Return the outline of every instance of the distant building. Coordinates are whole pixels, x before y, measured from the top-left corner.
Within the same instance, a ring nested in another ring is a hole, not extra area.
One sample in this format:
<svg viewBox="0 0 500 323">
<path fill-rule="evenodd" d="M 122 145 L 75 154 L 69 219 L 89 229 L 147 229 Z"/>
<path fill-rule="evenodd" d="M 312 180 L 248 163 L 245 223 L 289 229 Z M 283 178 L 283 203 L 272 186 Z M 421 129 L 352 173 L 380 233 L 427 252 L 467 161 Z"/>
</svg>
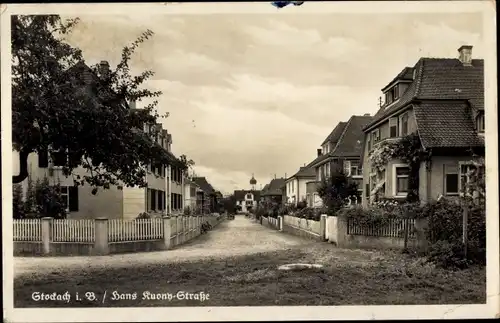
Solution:
<svg viewBox="0 0 500 323">
<path fill-rule="evenodd" d="M 284 200 L 284 195 L 286 194 L 285 189 L 285 178 L 276 178 L 271 180 L 271 182 L 265 186 L 261 193 L 261 201 L 266 202 L 274 202 L 279 204 L 283 204 Z"/>
<path fill-rule="evenodd" d="M 290 177 L 285 180 L 286 202 L 297 206 L 297 202 L 298 203 L 302 201 L 306 202 L 307 192 L 306 193 L 307 186 L 306 188 L 307 183 L 311 181 L 315 181 L 316 177 L 316 172 L 314 168 L 308 166 L 301 167 L 297 173 Z"/>
<path fill-rule="evenodd" d="M 254 210 L 257 206 L 260 199 L 260 191 L 256 190 L 235 190 L 234 195 L 236 203 L 236 207 L 238 211 L 246 213 Z"/>
</svg>

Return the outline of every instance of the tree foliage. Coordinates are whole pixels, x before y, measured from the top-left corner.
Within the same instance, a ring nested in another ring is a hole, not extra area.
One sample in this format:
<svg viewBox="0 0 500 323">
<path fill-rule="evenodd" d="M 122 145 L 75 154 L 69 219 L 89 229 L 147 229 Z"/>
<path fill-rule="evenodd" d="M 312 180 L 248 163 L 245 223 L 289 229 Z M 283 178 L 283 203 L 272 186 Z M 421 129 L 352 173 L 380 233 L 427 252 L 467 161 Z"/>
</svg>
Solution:
<svg viewBox="0 0 500 323">
<path fill-rule="evenodd" d="M 347 176 L 341 171 L 336 170 L 332 173 L 330 177 L 322 180 L 318 188 L 318 195 L 320 196 L 328 210 L 329 214 L 334 214 L 343 207 L 346 203 L 347 199 L 353 196 L 358 196 L 359 194 L 357 185 L 353 182 L 350 182 Z"/>
<path fill-rule="evenodd" d="M 69 176 L 76 167 L 83 167 L 86 171 L 85 175 L 73 177 L 75 185 L 89 184 L 95 187 L 107 188 L 111 185 L 145 186 L 146 166 L 153 161 L 164 165 L 178 162 L 181 167 L 188 168 L 188 161 L 178 161 L 155 141 L 160 134 L 160 128 L 154 126 L 160 117 L 156 111 L 157 101 L 153 99 L 162 94 L 143 88 L 143 83 L 153 75 L 153 71 L 145 71 L 135 76 L 131 75 L 129 63 L 132 55 L 144 41 L 154 35 L 149 29 L 131 43 L 123 48 L 120 63 L 114 68 L 99 70 L 99 64 L 90 67 L 84 63 L 81 51 L 67 44 L 63 38 L 79 20 L 64 21 L 57 15 L 12 16 L 12 102 L 13 148 L 20 153 L 20 174 L 13 177 L 13 183 L 19 183 L 28 177 L 27 158 L 29 153 L 47 151 L 50 157 L 59 152 L 67 153 L 67 163 L 63 168 L 64 175 Z M 127 103 L 146 99 L 154 100 L 142 109 L 131 109 Z M 142 131 L 146 125 L 151 125 L 148 132 Z"/>
</svg>

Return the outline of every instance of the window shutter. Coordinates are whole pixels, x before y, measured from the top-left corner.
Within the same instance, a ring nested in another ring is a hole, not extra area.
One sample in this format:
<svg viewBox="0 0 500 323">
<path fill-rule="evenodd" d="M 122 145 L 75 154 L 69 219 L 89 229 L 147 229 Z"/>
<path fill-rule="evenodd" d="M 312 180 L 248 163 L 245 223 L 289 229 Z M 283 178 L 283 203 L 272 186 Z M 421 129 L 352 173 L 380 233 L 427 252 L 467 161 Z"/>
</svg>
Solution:
<svg viewBox="0 0 500 323">
<path fill-rule="evenodd" d="M 38 152 L 38 164 L 40 168 L 44 168 L 48 167 L 48 151 L 45 149 L 43 149 Z"/>
<path fill-rule="evenodd" d="M 389 119 L 390 137 L 392 138 L 397 137 L 398 133 L 397 129 L 398 123 L 398 118 L 394 117 L 396 118 L 391 118 Z"/>
<path fill-rule="evenodd" d="M 79 210 L 78 188 L 77 186 L 71 186 L 68 188 L 69 194 L 69 210 L 70 212 Z"/>
</svg>

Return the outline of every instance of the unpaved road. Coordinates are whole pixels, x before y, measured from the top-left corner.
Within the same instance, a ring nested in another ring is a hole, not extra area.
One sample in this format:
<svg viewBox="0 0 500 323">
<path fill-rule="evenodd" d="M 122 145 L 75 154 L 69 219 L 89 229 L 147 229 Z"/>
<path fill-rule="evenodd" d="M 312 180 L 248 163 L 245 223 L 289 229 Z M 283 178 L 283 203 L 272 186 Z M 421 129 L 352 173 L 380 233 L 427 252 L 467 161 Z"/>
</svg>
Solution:
<svg viewBox="0 0 500 323">
<path fill-rule="evenodd" d="M 134 253 L 104 256 L 52 257 L 14 257 L 14 277 L 30 273 L 41 275 L 55 271 L 83 268 L 89 269 L 96 268 L 114 268 L 127 267 L 131 265 L 150 265 L 173 262 L 194 261 L 206 258 L 221 258 L 242 255 L 247 255 L 267 251 L 274 251 L 310 245 L 313 241 L 286 234 L 267 228 L 239 214 L 234 220 L 226 220 L 205 235 L 200 236 L 185 244 L 168 251 Z"/>
</svg>

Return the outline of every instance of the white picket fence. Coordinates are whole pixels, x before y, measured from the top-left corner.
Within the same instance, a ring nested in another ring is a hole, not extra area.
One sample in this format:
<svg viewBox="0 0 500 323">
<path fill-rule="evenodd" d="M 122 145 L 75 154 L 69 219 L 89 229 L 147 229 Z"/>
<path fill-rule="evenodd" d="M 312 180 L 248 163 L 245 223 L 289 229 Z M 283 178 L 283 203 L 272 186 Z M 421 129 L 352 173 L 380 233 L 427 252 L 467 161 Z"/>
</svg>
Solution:
<svg viewBox="0 0 500 323">
<path fill-rule="evenodd" d="M 71 219 L 57 219 L 52 221 L 52 242 L 95 242 L 95 225 L 94 220 L 90 219 L 81 219 L 77 220 Z"/>
<path fill-rule="evenodd" d="M 13 221 L 13 241 L 42 241 L 41 226 L 41 219 L 18 219 Z"/>
<path fill-rule="evenodd" d="M 108 221 L 108 241 L 111 242 L 137 241 L 146 240 L 158 240 L 163 238 L 164 231 L 163 220 L 162 218 L 155 218 L 151 219 L 138 219 L 131 221 L 124 221 L 120 219 L 112 219 Z"/>
</svg>

